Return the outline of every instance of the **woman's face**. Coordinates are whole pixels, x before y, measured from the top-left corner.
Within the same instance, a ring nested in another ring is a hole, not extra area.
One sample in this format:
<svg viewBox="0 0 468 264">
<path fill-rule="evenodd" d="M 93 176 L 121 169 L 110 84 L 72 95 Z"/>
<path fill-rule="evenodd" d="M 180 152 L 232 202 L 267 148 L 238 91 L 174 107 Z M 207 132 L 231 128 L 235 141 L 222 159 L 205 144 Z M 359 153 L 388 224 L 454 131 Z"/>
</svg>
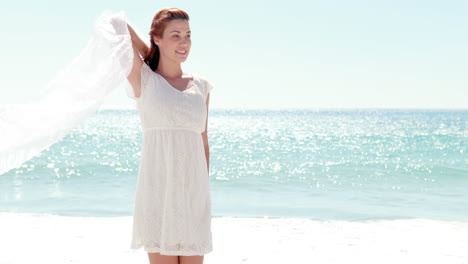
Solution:
<svg viewBox="0 0 468 264">
<path fill-rule="evenodd" d="M 188 20 L 183 19 L 176 19 L 168 22 L 164 31 L 161 38 L 154 36 L 153 37 L 154 42 L 158 45 L 160 52 L 162 58 L 176 62 L 182 63 L 187 59 L 191 46 L 191 41 L 190 36 L 191 34 Z"/>
</svg>

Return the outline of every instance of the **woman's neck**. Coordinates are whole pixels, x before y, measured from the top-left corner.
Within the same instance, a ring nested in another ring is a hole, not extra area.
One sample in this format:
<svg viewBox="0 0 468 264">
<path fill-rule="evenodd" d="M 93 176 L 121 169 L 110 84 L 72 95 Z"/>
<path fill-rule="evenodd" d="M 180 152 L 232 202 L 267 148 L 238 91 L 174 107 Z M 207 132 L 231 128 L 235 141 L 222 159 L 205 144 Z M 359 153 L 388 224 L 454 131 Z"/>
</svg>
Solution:
<svg viewBox="0 0 468 264">
<path fill-rule="evenodd" d="M 173 63 L 162 60 L 160 60 L 156 72 L 161 75 L 167 78 L 173 79 L 174 78 L 180 78 L 183 74 L 180 63 Z"/>
</svg>

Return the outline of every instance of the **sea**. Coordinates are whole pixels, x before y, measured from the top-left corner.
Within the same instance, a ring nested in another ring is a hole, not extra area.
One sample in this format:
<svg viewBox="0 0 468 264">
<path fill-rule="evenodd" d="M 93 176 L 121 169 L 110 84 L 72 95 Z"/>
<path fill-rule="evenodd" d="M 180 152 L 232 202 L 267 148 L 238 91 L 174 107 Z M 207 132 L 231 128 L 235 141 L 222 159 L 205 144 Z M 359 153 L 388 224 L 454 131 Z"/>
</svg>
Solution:
<svg viewBox="0 0 468 264">
<path fill-rule="evenodd" d="M 261 110 L 211 109 L 208 122 L 210 153 L 210 184 L 213 216 L 288 218 L 306 218 L 318 220 L 338 220 L 353 221 L 407 219 L 429 219 L 468 222 L 468 110 L 348 109 L 269 109 Z M 101 109 L 73 130 L 67 136 L 21 166 L 0 176 L 0 212 L 102 217 L 132 216 L 142 140 L 142 131 L 137 111 L 133 109 Z"/>
</svg>

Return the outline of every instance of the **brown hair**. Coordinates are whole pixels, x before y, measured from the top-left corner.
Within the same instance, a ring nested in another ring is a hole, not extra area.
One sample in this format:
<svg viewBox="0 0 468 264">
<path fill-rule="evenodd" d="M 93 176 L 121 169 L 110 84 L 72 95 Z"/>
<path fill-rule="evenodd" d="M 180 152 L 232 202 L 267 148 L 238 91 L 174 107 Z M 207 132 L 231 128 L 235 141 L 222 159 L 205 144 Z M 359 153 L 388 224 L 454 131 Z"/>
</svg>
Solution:
<svg viewBox="0 0 468 264">
<path fill-rule="evenodd" d="M 184 11 L 180 9 L 176 8 L 164 8 L 157 12 L 153 19 L 151 26 L 150 33 L 149 31 L 151 45 L 149 49 L 148 53 L 144 59 L 144 62 L 154 71 L 157 69 L 159 61 L 160 55 L 159 47 L 154 43 L 153 36 L 162 37 L 165 28 L 168 22 L 177 19 L 182 19 L 189 20 L 189 15 Z"/>
</svg>

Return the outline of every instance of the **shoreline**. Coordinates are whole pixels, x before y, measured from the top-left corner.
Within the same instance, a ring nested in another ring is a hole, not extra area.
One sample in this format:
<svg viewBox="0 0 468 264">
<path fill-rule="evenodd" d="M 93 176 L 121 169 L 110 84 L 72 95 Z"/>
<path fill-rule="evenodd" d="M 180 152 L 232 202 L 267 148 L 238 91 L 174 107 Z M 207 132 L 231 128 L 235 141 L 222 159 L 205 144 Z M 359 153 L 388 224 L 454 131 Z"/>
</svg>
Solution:
<svg viewBox="0 0 468 264">
<path fill-rule="evenodd" d="M 299 111 L 322 112 L 351 112 L 355 111 L 370 112 L 379 111 L 386 112 L 384 111 L 393 112 L 424 112 L 428 111 L 435 112 L 464 112 L 468 111 L 468 108 L 459 107 L 461 108 L 454 107 L 452 108 L 429 107 L 425 108 L 415 107 L 414 108 L 410 107 L 312 107 L 280 107 L 243 107 L 240 106 L 236 107 L 216 107 L 210 108 L 210 111 L 273 111 Z M 97 111 L 112 110 L 137 110 L 133 105 L 103 105 Z"/>
<path fill-rule="evenodd" d="M 444 221 L 423 219 L 373 220 L 357 222 L 338 220 L 322 221 L 303 218 L 260 218 L 212 217 L 213 251 L 205 256 L 205 263 L 291 263 L 294 261 L 312 263 L 468 263 L 468 222 Z M 148 263 L 145 250 L 130 250 L 132 216 L 118 217 L 87 217 L 10 213 L 0 213 L 0 246 L 2 250 L 0 254 L 0 263 L 11 264 L 32 262 L 45 263 Z"/>
</svg>

